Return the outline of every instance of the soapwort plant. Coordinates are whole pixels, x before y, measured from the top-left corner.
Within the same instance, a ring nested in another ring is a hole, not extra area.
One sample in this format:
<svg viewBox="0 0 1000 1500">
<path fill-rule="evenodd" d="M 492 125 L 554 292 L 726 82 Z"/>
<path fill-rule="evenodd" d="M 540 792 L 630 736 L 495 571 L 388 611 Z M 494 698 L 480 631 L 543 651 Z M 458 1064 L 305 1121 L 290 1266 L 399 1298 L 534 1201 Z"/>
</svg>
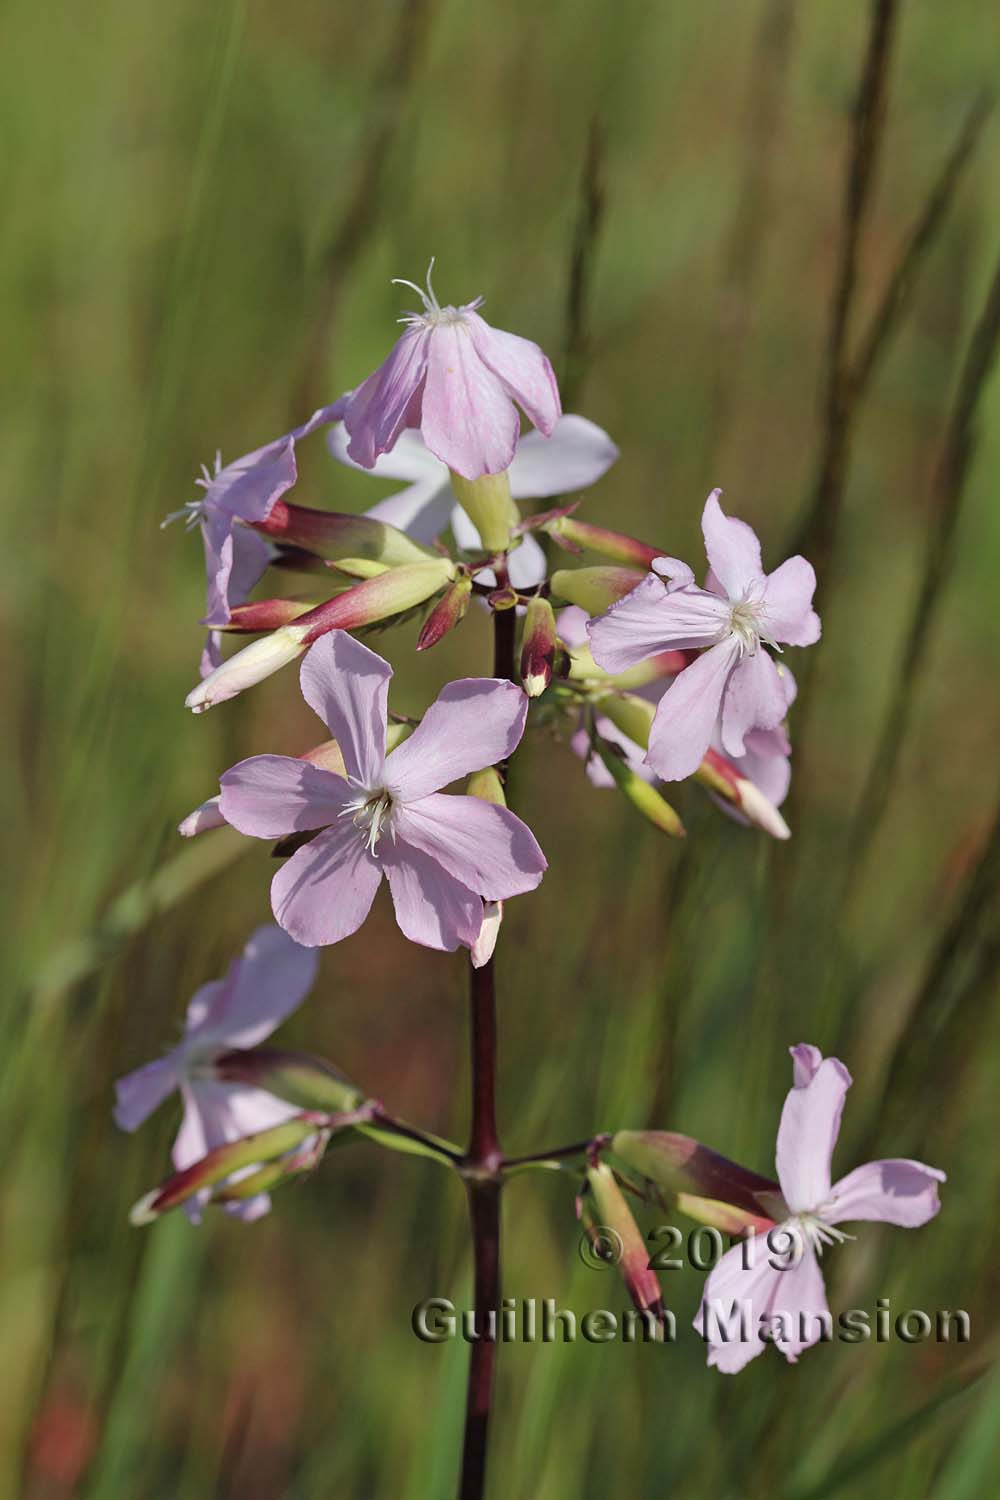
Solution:
<svg viewBox="0 0 1000 1500">
<path fill-rule="evenodd" d="M 708 1277 L 699 1324 L 714 1368 L 734 1373 L 772 1342 L 792 1362 L 817 1338 L 800 1329 L 827 1310 L 819 1257 L 850 1239 L 842 1223 L 875 1218 L 914 1228 L 937 1213 L 939 1171 L 912 1161 L 876 1161 L 831 1184 L 830 1163 L 850 1074 L 809 1044 L 793 1046 L 794 1084 L 780 1121 L 775 1179 L 748 1170 L 683 1134 L 609 1126 L 583 1141 L 515 1158 L 504 1153 L 496 1116 L 497 1001 L 494 954 L 508 902 L 537 888 L 547 864 L 533 833 L 507 803 L 507 770 L 526 733 L 561 737 L 582 760 L 581 783 L 608 790 L 671 839 L 686 833 L 665 788 L 690 777 L 753 836 L 790 837 L 779 808 L 790 786 L 794 654 L 820 640 L 813 568 L 799 555 L 766 570 L 759 537 L 712 492 L 701 513 L 707 563 L 701 578 L 671 550 L 585 520 L 569 496 L 598 481 L 618 457 L 613 440 L 586 417 L 563 413 L 553 367 L 536 343 L 486 322 L 481 299 L 441 306 L 429 275 L 419 303 L 380 368 L 294 430 L 202 476 L 203 495 L 180 512 L 202 533 L 207 567 L 209 640 L 187 706 L 204 713 L 298 660 L 301 690 L 328 737 L 293 758 L 254 745 L 179 827 L 190 838 L 224 825 L 271 844 L 282 862 L 270 885 L 275 926 L 258 930 L 223 979 L 209 981 L 191 1001 L 181 1042 L 118 1083 L 117 1123 L 131 1131 L 176 1089 L 185 1108 L 171 1175 L 134 1207 L 133 1222 L 147 1223 L 180 1206 L 197 1222 L 216 1204 L 247 1220 L 268 1211 L 275 1188 L 318 1167 L 329 1144 L 365 1140 L 430 1157 L 464 1181 L 471 1223 L 477 1341 L 471 1345 L 460 1494 L 483 1494 L 497 1345 L 488 1316 L 501 1306 L 500 1200 L 510 1173 L 557 1167 L 576 1175 L 578 1216 L 597 1246 L 611 1235 L 628 1292 L 644 1315 L 662 1320 L 664 1299 L 629 1200 L 661 1204 L 737 1238 L 781 1228 L 800 1248 L 787 1267 L 751 1263 L 737 1244 Z M 470 997 L 472 1121 L 466 1146 L 443 1140 L 398 1117 L 321 1058 L 263 1045 L 311 988 L 316 950 L 360 929 L 385 878 L 403 938 L 443 952 L 467 951 Z M 394 670 L 367 641 L 373 626 L 411 621 L 414 650 L 427 651 L 462 623 L 471 607 L 490 611 L 494 649 L 489 674 L 447 683 L 417 722 L 391 709 Z M 334 460 L 408 486 L 359 516 L 296 503 L 297 447 L 323 432 Z M 737 1299 L 753 1305 L 753 1336 L 734 1343 L 716 1332 L 706 1313 Z M 303 578 L 304 595 L 253 594 L 272 565 Z M 225 639 L 256 638 L 226 657 Z M 522 511 L 525 500 L 560 503 Z"/>
</svg>

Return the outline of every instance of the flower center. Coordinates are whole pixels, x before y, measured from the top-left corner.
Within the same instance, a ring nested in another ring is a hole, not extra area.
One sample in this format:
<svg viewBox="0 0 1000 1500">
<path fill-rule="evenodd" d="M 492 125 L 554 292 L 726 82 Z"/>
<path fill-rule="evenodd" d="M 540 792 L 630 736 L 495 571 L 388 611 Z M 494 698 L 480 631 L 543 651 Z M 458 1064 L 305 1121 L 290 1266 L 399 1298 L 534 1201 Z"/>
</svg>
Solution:
<svg viewBox="0 0 1000 1500">
<path fill-rule="evenodd" d="M 379 839 L 386 826 L 393 837 L 392 818 L 394 803 L 392 796 L 386 788 L 367 789 L 344 807 L 340 816 L 350 815 L 354 824 L 364 835 L 365 842 L 370 852 L 374 854 Z"/>
<path fill-rule="evenodd" d="M 742 600 L 732 605 L 730 624 L 731 633 L 738 639 L 741 657 L 744 654 L 755 655 L 760 641 L 760 631 L 756 605 L 748 600 Z"/>
<path fill-rule="evenodd" d="M 477 309 L 482 303 L 483 297 L 477 297 L 472 303 L 458 307 L 451 305 L 441 307 L 432 286 L 432 274 L 434 262 L 433 256 L 428 267 L 426 282 L 426 292 L 413 282 L 402 278 L 394 278 L 392 283 L 406 286 L 415 291 L 420 298 L 423 305 L 423 312 L 407 312 L 399 321 L 410 327 L 423 327 L 432 328 L 444 325 L 454 325 L 464 323 L 466 312 Z"/>
<path fill-rule="evenodd" d="M 824 1247 L 856 1238 L 828 1222 L 821 1208 L 793 1215 L 784 1227 L 801 1236 L 804 1249 L 807 1245 L 818 1255 L 822 1255 Z"/>
</svg>

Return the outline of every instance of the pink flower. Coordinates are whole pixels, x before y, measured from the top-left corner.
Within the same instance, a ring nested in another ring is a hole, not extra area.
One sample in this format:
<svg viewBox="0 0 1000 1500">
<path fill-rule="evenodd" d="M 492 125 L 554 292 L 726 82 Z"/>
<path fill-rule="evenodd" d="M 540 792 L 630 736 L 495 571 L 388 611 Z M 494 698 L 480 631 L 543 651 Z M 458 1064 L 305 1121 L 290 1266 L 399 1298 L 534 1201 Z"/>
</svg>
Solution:
<svg viewBox="0 0 1000 1500">
<path fill-rule="evenodd" d="M 829 1311 L 818 1258 L 826 1245 L 851 1238 L 837 1226 L 845 1222 L 870 1220 L 917 1228 L 935 1216 L 939 1208 L 937 1184 L 945 1180 L 944 1172 L 906 1159 L 876 1161 L 859 1167 L 831 1186 L 831 1158 L 839 1132 L 842 1107 L 852 1078 L 838 1058 L 824 1059 L 817 1047 L 801 1044 L 791 1049 L 795 1082 L 786 1099 L 777 1136 L 776 1165 L 783 1198 L 777 1216 L 787 1209 L 787 1214 L 766 1237 L 739 1244 L 725 1254 L 707 1279 L 695 1327 L 709 1343 L 708 1363 L 729 1374 L 741 1369 L 773 1341 L 791 1363 L 796 1361 L 803 1350 L 819 1340 Z"/>
<path fill-rule="evenodd" d="M 297 477 L 295 442 L 340 416 L 339 403 L 317 410 L 305 424 L 223 467 L 217 453 L 213 472 L 203 465 L 202 477 L 196 481 L 206 491 L 201 500 L 190 502 L 162 524 L 184 515 L 189 526 L 201 526 L 208 582 L 205 623 L 211 631 L 202 662 L 203 677 L 221 662 L 218 628 L 229 623 L 231 610 L 246 599 L 263 574 L 272 555 L 272 547 L 249 526 L 267 520 L 277 500 L 295 484 Z"/>
<path fill-rule="evenodd" d="M 193 1164 L 214 1148 L 271 1127 L 298 1114 L 299 1109 L 258 1088 L 218 1081 L 213 1070 L 214 1060 L 225 1052 L 257 1046 L 301 1003 L 316 978 L 317 955 L 293 942 L 286 934 L 270 924 L 256 929 L 240 957 L 232 962 L 224 978 L 210 982 L 197 991 L 189 1004 L 182 1041 L 163 1057 L 117 1080 L 114 1119 L 121 1128 L 133 1132 L 175 1089 L 180 1092 L 185 1112 L 172 1152 L 173 1163 L 179 1171 Z M 228 1211 L 244 1219 L 255 1219 L 270 1209 L 270 1196 L 260 1193 L 244 1202 L 227 1205 Z M 207 1193 L 189 1207 L 190 1216 L 197 1222 Z"/>
<path fill-rule="evenodd" d="M 759 541 L 749 525 L 723 514 L 716 489 L 706 501 L 702 522 L 710 569 L 707 589 L 696 587 L 691 570 L 671 559 L 656 559 L 651 573 L 629 594 L 588 626 L 594 658 L 605 670 L 616 674 L 663 650 L 708 648 L 675 679 L 663 698 L 653 724 L 647 760 L 663 780 L 679 780 L 694 773 L 709 746 L 717 722 L 724 754 L 734 760 L 746 754 L 746 736 L 753 730 L 776 730 L 785 718 L 789 688 L 764 644 L 780 650 L 780 644 L 806 646 L 819 639 L 820 621 L 811 606 L 816 576 L 805 558 L 793 557 L 768 576 L 763 573 Z"/>
<path fill-rule="evenodd" d="M 387 696 L 392 670 L 386 662 L 346 633 L 335 629 L 310 649 L 301 668 L 302 694 L 338 742 L 348 777 L 289 757 L 263 754 L 243 761 L 222 776 L 221 813 L 228 822 L 245 834 L 270 840 L 294 832 L 322 830 L 286 861 L 271 883 L 272 905 L 277 921 L 298 941 L 311 946 L 334 943 L 357 930 L 366 918 L 384 874 L 388 880 L 399 924 L 407 938 L 430 947 L 449 951 L 478 942 L 484 905 L 536 888 L 547 864 L 530 830 L 509 810 L 471 796 L 441 795 L 440 789 L 459 778 L 505 759 L 521 740 L 528 701 L 513 683 L 492 679 L 466 679 L 446 685 L 413 734 L 386 756 Z"/>
<path fill-rule="evenodd" d="M 430 451 L 419 432 L 403 431 L 390 454 L 378 458 L 371 471 L 378 478 L 407 481 L 407 487 L 379 502 L 364 514 L 395 526 L 420 543 L 430 544 L 450 525 L 457 546 L 466 552 L 482 552 L 480 536 L 453 494 L 447 466 Z M 569 494 L 595 484 L 618 458 L 618 448 L 600 427 L 579 415 L 559 416 L 548 438 L 535 430 L 520 440 L 509 468 L 510 491 L 514 500 L 534 500 Z M 527 588 L 537 584 L 546 576 L 545 555 L 537 540 L 529 534 L 510 554 L 509 575 L 514 588 Z M 354 467 L 345 426 L 337 425 L 328 436 L 330 449 L 336 461 Z"/>
<path fill-rule="evenodd" d="M 549 361 L 535 343 L 491 327 L 477 314 L 483 298 L 459 307 L 439 305 L 431 285 L 432 260 L 428 273 L 427 293 L 405 281 L 421 298 L 424 311 L 405 316 L 407 327 L 384 363 L 345 399 L 343 417 L 350 440 L 347 451 L 351 459 L 364 468 L 372 469 L 380 455 L 391 452 L 405 429 L 418 427 L 428 448 L 443 463 L 469 480 L 508 469 L 515 455 L 520 427 L 516 401 L 543 435 L 550 436 L 561 410 L 557 383 Z"/>
</svg>

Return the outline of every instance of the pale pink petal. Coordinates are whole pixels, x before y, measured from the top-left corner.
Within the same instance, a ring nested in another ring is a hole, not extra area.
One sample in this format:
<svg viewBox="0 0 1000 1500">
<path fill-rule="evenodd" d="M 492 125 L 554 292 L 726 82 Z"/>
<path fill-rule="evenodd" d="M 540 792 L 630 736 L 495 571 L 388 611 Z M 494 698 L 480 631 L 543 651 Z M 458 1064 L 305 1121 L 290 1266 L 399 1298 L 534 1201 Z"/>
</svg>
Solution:
<svg viewBox="0 0 1000 1500">
<path fill-rule="evenodd" d="M 178 1086 L 180 1078 L 175 1051 L 162 1058 L 149 1063 L 117 1080 L 114 1085 L 116 1098 L 113 1114 L 116 1124 L 123 1130 L 132 1131 L 145 1121 Z"/>
<path fill-rule="evenodd" d="M 719 713 L 727 681 L 737 657 L 738 645 L 732 638 L 707 650 L 677 675 L 661 700 L 652 724 L 646 761 L 664 781 L 683 780 L 697 770 L 709 746 Z"/>
<path fill-rule="evenodd" d="M 382 773 L 386 741 L 388 685 L 394 673 L 388 663 L 345 631 L 333 630 L 319 638 L 304 657 L 300 674 L 301 690 L 306 701 L 327 726 L 339 745 L 348 774 L 367 788 L 377 785 Z"/>
<path fill-rule="evenodd" d="M 702 527 L 706 551 L 713 573 L 731 600 L 743 598 L 748 586 L 763 578 L 760 542 L 751 527 L 735 517 L 727 517 L 719 504 L 720 490 L 716 489 L 709 496 L 703 511 Z"/>
<path fill-rule="evenodd" d="M 417 848 L 434 858 L 444 869 L 485 900 L 502 900 L 536 888 L 546 867 L 545 858 L 529 828 L 510 810 L 472 796 L 433 794 L 402 806 L 396 813 L 393 831 L 398 841 Z"/>
<path fill-rule="evenodd" d="M 747 1246 L 736 1245 L 723 1255 L 706 1280 L 701 1303 L 693 1325 L 709 1345 L 708 1364 L 727 1374 L 737 1373 L 762 1352 L 766 1346 L 759 1333 L 759 1321 L 770 1309 L 783 1273 L 771 1264 L 766 1244 L 761 1238 Z"/>
<path fill-rule="evenodd" d="M 510 552 L 508 560 L 508 576 L 510 584 L 516 589 L 528 589 L 536 586 L 543 581 L 547 573 L 547 564 L 544 551 L 536 539 L 530 533 L 524 535 L 519 545 Z M 485 573 L 477 575 L 480 581 L 485 581 Z"/>
<path fill-rule="evenodd" d="M 318 958 L 315 949 L 303 948 L 278 927 L 268 924 L 258 928 L 247 943 L 240 958 L 234 961 L 224 986 L 202 1022 L 200 1038 L 230 1048 L 250 1048 L 258 1045 L 302 1002 L 315 980 Z"/>
<path fill-rule="evenodd" d="M 572 493 L 595 484 L 619 457 L 619 451 L 608 435 L 596 424 L 579 415 L 567 414 L 557 420 L 548 439 L 538 431 L 531 432 L 521 439 L 509 471 L 511 494 L 515 500 L 549 498 Z"/>
<path fill-rule="evenodd" d="M 739 757 L 745 753 L 745 736 L 751 729 L 775 729 L 785 717 L 787 708 L 784 686 L 772 659 L 761 646 L 755 652 L 747 654 L 737 663 L 728 680 L 722 706 L 721 735 L 724 751 L 728 756 Z"/>
<path fill-rule="evenodd" d="M 277 499 L 295 484 L 297 477 L 294 434 L 287 434 L 228 464 L 210 479 L 205 489 L 204 505 L 206 509 L 225 512 L 229 517 L 254 522 L 266 520 Z"/>
<path fill-rule="evenodd" d="M 348 816 L 336 826 L 326 830 L 290 857 L 274 877 L 271 887 L 272 906 L 276 920 L 297 942 L 311 948 L 335 943 L 357 931 L 367 917 L 382 877 L 381 865 L 368 849 L 361 832 Z"/>
<path fill-rule="evenodd" d="M 939 1210 L 938 1183 L 947 1180 L 944 1172 L 909 1159 L 887 1159 L 859 1166 L 833 1186 L 823 1217 L 834 1224 L 846 1221 L 876 1220 L 906 1227 L 918 1227 L 933 1218 Z"/>
<path fill-rule="evenodd" d="M 519 434 L 518 414 L 502 385 L 479 358 L 464 322 L 440 323 L 431 333 L 421 413 L 421 430 L 428 447 L 445 464 L 470 480 L 507 469 L 513 459 Z"/>
<path fill-rule="evenodd" d="M 387 498 L 364 512 L 366 516 L 386 523 L 405 533 L 417 542 L 426 545 L 433 543 L 449 525 L 454 507 L 454 497 L 443 466 L 434 461 L 444 478 L 423 481 Z"/>
<path fill-rule="evenodd" d="M 426 327 L 409 328 L 397 341 L 384 363 L 353 392 L 346 405 L 344 421 L 350 440 L 347 449 L 349 456 L 362 467 L 371 470 L 379 456 L 391 450 L 403 429 L 418 424 L 421 396 L 427 369 L 430 335 Z"/>
<path fill-rule="evenodd" d="M 798 1044 L 788 1049 L 793 1061 L 793 1087 L 802 1089 L 808 1085 L 823 1061 L 823 1055 L 820 1049 L 811 1044 Z"/>
<path fill-rule="evenodd" d="M 344 807 L 354 794 L 343 778 L 296 758 L 266 754 L 248 758 L 230 769 L 221 778 L 220 809 L 225 820 L 242 833 L 258 838 L 277 838 L 287 833 L 310 831 L 335 823 Z"/>
<path fill-rule="evenodd" d="M 372 474 L 375 478 L 405 481 L 411 486 L 436 485 L 447 485 L 448 479 L 443 465 L 428 449 L 419 431 L 410 429 L 400 432 L 392 449 L 378 457 L 373 466 L 367 467 L 355 462 L 348 450 L 349 436 L 343 423 L 331 428 L 327 440 L 330 452 L 336 461 L 346 466 Z"/>
<path fill-rule="evenodd" d="M 586 612 L 578 606 L 567 606 L 560 611 L 557 617 L 557 631 L 559 637 L 567 647 L 572 648 L 590 644 L 587 629 L 589 617 Z"/>
<path fill-rule="evenodd" d="M 777 1173 L 785 1200 L 793 1213 L 807 1212 L 820 1208 L 830 1195 L 830 1165 L 839 1130 L 845 1096 L 852 1080 L 847 1068 L 837 1058 L 825 1058 L 805 1084 L 796 1083 L 786 1097 L 778 1132 L 776 1151 Z M 797 1076 L 812 1065 L 810 1061 L 803 1067 L 796 1066 Z"/>
<path fill-rule="evenodd" d="M 406 803 L 423 797 L 465 775 L 502 761 L 513 752 L 522 737 L 527 713 L 527 698 L 516 685 L 499 679 L 477 678 L 458 680 L 447 685 L 426 712 L 415 732 L 385 758 L 385 784 Z"/>
<path fill-rule="evenodd" d="M 230 619 L 229 582 L 233 567 L 234 544 L 232 518 L 217 509 L 207 509 L 203 512 L 201 528 L 207 579 L 207 592 L 205 621 L 223 625 Z"/>
<path fill-rule="evenodd" d="M 826 1329 L 832 1329 L 822 1273 L 817 1257 L 811 1248 L 805 1247 L 800 1260 L 786 1269 L 778 1272 L 768 1311 L 771 1340 L 791 1364 L 795 1363 L 803 1351 L 821 1340 Z"/>
<path fill-rule="evenodd" d="M 815 573 L 811 564 L 802 556 L 795 556 L 784 562 L 767 578 L 761 611 L 761 622 L 766 634 L 779 643 L 797 646 L 808 646 L 819 639 L 821 632 L 820 619 L 811 606 L 816 583 Z"/>
<path fill-rule="evenodd" d="M 670 649 L 696 649 L 718 642 L 728 628 L 730 610 L 724 602 L 709 594 L 695 589 L 670 591 L 660 578 L 650 572 L 631 592 L 589 623 L 588 630 L 594 659 L 605 671 L 614 674 L 624 671 L 651 656 Z"/>
<path fill-rule="evenodd" d="M 518 402 L 536 428 L 547 437 L 551 434 L 561 413 L 561 404 L 557 382 L 550 363 L 538 345 L 522 337 L 493 328 L 474 311 L 465 309 L 462 314 L 478 358 L 499 380 L 508 397 Z"/>
<path fill-rule="evenodd" d="M 407 938 L 424 946 L 444 951 L 453 951 L 463 945 L 471 948 L 478 940 L 483 918 L 483 901 L 446 870 L 431 856 L 397 838 L 396 842 L 387 844 L 383 860 L 399 926 Z"/>
<path fill-rule="evenodd" d="M 780 806 L 787 796 L 791 777 L 788 740 L 781 728 L 770 730 L 751 729 L 745 738 L 745 755 L 734 762 L 739 773 L 754 783 L 774 807 Z"/>
<path fill-rule="evenodd" d="M 680 588 L 689 588 L 695 586 L 695 576 L 690 566 L 678 559 L 664 555 L 653 559 L 650 569 L 667 582 L 668 588 L 671 592 Z M 706 581 L 706 591 L 719 592 L 715 590 L 710 590 Z"/>
</svg>

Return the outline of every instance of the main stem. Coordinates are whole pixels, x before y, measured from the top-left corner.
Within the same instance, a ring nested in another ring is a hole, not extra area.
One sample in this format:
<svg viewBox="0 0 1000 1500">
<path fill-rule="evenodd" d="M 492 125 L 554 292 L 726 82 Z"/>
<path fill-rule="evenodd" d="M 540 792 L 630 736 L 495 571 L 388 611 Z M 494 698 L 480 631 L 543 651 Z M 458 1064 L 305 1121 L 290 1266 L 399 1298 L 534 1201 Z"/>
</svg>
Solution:
<svg viewBox="0 0 1000 1500">
<path fill-rule="evenodd" d="M 469 1146 L 463 1164 L 473 1241 L 475 1341 L 471 1344 L 461 1478 L 459 1500 L 480 1500 L 485 1491 L 489 1428 L 494 1384 L 501 1285 L 500 1242 L 500 1201 L 503 1157 L 496 1124 L 496 1012 L 494 961 L 492 957 L 480 969 L 470 965 L 471 1037 L 471 1124 Z M 515 681 L 515 610 L 494 611 L 494 675 Z M 498 568 L 498 586 L 507 581 Z M 499 767 L 502 776 L 507 767 Z"/>
</svg>

